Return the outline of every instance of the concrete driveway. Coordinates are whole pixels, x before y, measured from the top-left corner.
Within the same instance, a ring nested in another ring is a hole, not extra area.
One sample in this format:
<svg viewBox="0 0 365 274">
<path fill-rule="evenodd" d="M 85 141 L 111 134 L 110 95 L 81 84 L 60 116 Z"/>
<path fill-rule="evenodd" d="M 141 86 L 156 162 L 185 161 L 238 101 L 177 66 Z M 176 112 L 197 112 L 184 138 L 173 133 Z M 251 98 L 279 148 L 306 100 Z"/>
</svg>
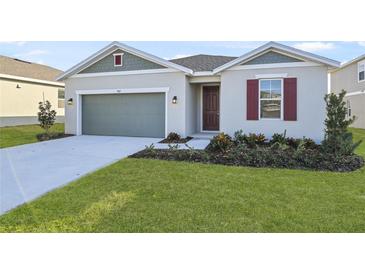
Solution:
<svg viewBox="0 0 365 274">
<path fill-rule="evenodd" d="M 0 149 L 0 214 L 5 212 L 24 203 L 32 200 L 53 189 L 57 188 L 77 179 L 82 176 L 112 163 L 145 148 L 145 146 L 159 141 L 162 139 L 150 138 L 124 137 L 96 136 L 75 136 L 66 138 L 2 149 Z"/>
</svg>

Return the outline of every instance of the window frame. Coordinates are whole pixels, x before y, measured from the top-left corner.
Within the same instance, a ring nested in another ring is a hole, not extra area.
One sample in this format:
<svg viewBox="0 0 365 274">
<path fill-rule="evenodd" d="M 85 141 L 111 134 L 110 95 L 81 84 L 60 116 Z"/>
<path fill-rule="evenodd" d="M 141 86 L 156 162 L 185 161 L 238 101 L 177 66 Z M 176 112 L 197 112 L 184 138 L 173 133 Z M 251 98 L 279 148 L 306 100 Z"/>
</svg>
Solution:
<svg viewBox="0 0 365 274">
<path fill-rule="evenodd" d="M 364 82 L 365 80 L 365 60 L 358 62 L 357 65 L 357 77 L 358 83 Z M 364 66 L 364 79 L 362 80 L 360 80 L 360 66 Z"/>
<path fill-rule="evenodd" d="M 258 109 L 259 113 L 259 120 L 278 120 L 282 121 L 283 119 L 283 112 L 284 94 L 284 79 L 282 78 L 261 78 L 263 79 L 259 79 L 259 92 L 258 97 L 259 104 Z M 279 99 L 265 98 L 261 98 L 261 81 L 265 81 L 266 80 L 280 80 L 281 84 L 281 98 Z M 266 101 L 274 100 L 279 101 L 280 99 L 280 117 L 278 118 L 262 118 L 261 115 L 261 100 Z"/>
<path fill-rule="evenodd" d="M 65 108 L 65 88 L 58 88 L 57 93 L 58 97 L 57 95 L 58 102 L 57 100 L 57 107 L 60 108 Z M 60 98 L 59 96 L 60 90 L 63 90 L 63 98 Z M 63 104 L 63 107 L 60 107 L 60 102 L 62 106 Z"/>
<path fill-rule="evenodd" d="M 348 118 L 351 118 L 352 116 L 352 112 L 350 99 L 349 101 L 348 99 L 346 103 L 347 111 L 346 113 Z"/>
<path fill-rule="evenodd" d="M 117 53 L 113 54 L 113 57 L 114 67 L 122 67 L 123 65 L 123 57 L 124 53 Z M 116 56 L 120 56 L 121 60 L 121 64 L 119 65 L 116 64 Z"/>
</svg>

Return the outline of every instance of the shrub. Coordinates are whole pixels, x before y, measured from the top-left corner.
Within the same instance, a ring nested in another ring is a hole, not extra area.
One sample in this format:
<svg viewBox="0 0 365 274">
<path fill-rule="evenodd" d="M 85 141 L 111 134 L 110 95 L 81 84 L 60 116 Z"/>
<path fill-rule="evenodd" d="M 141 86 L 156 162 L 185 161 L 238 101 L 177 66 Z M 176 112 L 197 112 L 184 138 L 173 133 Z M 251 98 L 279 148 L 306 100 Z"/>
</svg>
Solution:
<svg viewBox="0 0 365 274">
<path fill-rule="evenodd" d="M 243 144 L 247 142 L 245 141 L 247 136 L 244 133 L 243 135 L 243 130 L 239 130 L 234 133 L 234 136 L 233 140 L 236 145 L 241 144 Z"/>
<path fill-rule="evenodd" d="M 325 152 L 330 153 L 337 155 L 349 155 L 353 154 L 354 150 L 361 142 L 353 143 L 352 134 L 348 130 L 349 124 L 350 126 L 353 122 L 356 116 L 346 119 L 346 115 L 347 111 L 345 102 L 343 100 L 346 94 L 346 91 L 342 90 L 342 92 L 338 95 L 331 93 L 325 96 L 327 115 L 325 122 L 326 129 L 325 130 L 325 138 L 322 143 L 322 147 Z"/>
<path fill-rule="evenodd" d="M 49 129 L 54 125 L 56 118 L 56 111 L 51 109 L 52 106 L 50 102 L 48 100 L 44 102 L 39 102 L 39 109 L 38 116 L 38 120 L 40 123 L 40 127 L 44 129 L 47 136 L 49 136 Z"/>
<path fill-rule="evenodd" d="M 166 141 L 172 142 L 171 143 L 180 141 L 181 137 L 180 135 L 174 132 L 171 132 L 171 134 L 170 132 L 166 138 Z"/>
<path fill-rule="evenodd" d="M 265 144 L 266 139 L 264 134 L 258 134 L 250 133 L 248 136 L 246 135 L 243 137 L 247 146 L 251 148 L 255 148 L 257 145 L 261 145 Z"/>
<path fill-rule="evenodd" d="M 270 143 L 275 144 L 273 143 L 285 144 L 286 142 L 286 129 L 283 134 L 276 133 L 272 135 L 272 137 L 270 141 Z"/>
<path fill-rule="evenodd" d="M 279 149 L 273 150 L 266 147 L 258 147 L 252 150 L 246 146 L 241 144 L 232 149 L 228 149 L 224 151 L 216 151 L 216 152 L 200 150 L 154 150 L 154 153 L 147 149 L 132 155 L 133 158 L 149 158 L 167 160 L 188 161 L 219 164 L 241 166 L 264 167 L 307 169 L 335 171 L 343 172 L 356 170 L 364 165 L 364 159 L 356 155 L 336 155 L 325 153 L 320 150 L 309 150 Z"/>
<path fill-rule="evenodd" d="M 287 138 L 286 138 L 285 142 L 288 146 L 293 148 L 296 149 L 298 148 L 301 141 L 301 139 L 289 137 Z"/>
<path fill-rule="evenodd" d="M 212 151 L 219 151 L 223 152 L 227 150 L 228 148 L 232 146 L 233 142 L 232 138 L 228 135 L 223 133 L 219 133 L 216 137 L 215 135 L 207 147 L 207 150 Z"/>
</svg>

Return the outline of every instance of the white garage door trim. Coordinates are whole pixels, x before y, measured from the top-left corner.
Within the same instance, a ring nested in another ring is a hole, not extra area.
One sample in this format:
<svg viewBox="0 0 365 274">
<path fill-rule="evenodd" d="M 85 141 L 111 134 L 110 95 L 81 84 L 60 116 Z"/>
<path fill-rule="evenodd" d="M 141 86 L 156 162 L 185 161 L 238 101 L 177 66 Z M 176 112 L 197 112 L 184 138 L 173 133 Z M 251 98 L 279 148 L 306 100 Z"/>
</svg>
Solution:
<svg viewBox="0 0 365 274">
<path fill-rule="evenodd" d="M 167 137 L 168 131 L 167 124 L 168 126 L 168 93 L 170 89 L 169 87 L 160 87 L 158 88 L 147 88 L 119 89 L 106 89 L 84 90 L 77 90 L 76 93 L 77 120 L 76 135 L 82 135 L 82 95 L 111 94 L 122 94 L 145 93 L 165 93 L 165 137 Z"/>
</svg>

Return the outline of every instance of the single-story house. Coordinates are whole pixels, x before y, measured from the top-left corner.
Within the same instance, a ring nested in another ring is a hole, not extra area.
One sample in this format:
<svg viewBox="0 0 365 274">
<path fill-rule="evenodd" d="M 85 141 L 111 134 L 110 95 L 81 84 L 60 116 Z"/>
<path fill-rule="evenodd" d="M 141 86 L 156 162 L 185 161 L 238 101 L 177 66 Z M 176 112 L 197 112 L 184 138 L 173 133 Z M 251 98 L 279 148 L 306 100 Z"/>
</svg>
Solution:
<svg viewBox="0 0 365 274">
<path fill-rule="evenodd" d="M 12 126 L 38 123 L 37 115 L 39 102 L 45 100 L 49 100 L 57 114 L 57 122 L 64 122 L 64 83 L 54 80 L 62 71 L 51 67 L 22 60 L 0 55 L 0 126 Z"/>
<path fill-rule="evenodd" d="M 352 126 L 357 128 L 361 128 L 365 129 L 365 54 L 345 63 L 338 68 L 331 71 L 331 84 L 330 88 L 332 92 L 338 93 L 344 90 L 347 92 L 346 97 L 347 113 L 348 117 L 356 116 L 355 121 Z"/>
<path fill-rule="evenodd" d="M 306 136 L 319 141 L 323 139 L 324 134 L 325 104 L 324 100 L 328 87 L 328 70 L 339 67 L 339 62 L 274 42 L 270 42 L 239 57 L 200 55 L 171 60 L 166 60 L 118 42 L 113 42 L 96 53 L 59 76 L 57 80 L 65 82 L 65 97 L 67 102 L 65 109 L 65 132 L 71 134 L 164 137 L 172 131 L 184 136 L 209 133 L 224 132 L 232 135 L 236 131 L 241 129 L 246 133 L 262 133 L 269 137 L 273 134 L 287 131 L 287 136 L 300 137 Z"/>
</svg>

